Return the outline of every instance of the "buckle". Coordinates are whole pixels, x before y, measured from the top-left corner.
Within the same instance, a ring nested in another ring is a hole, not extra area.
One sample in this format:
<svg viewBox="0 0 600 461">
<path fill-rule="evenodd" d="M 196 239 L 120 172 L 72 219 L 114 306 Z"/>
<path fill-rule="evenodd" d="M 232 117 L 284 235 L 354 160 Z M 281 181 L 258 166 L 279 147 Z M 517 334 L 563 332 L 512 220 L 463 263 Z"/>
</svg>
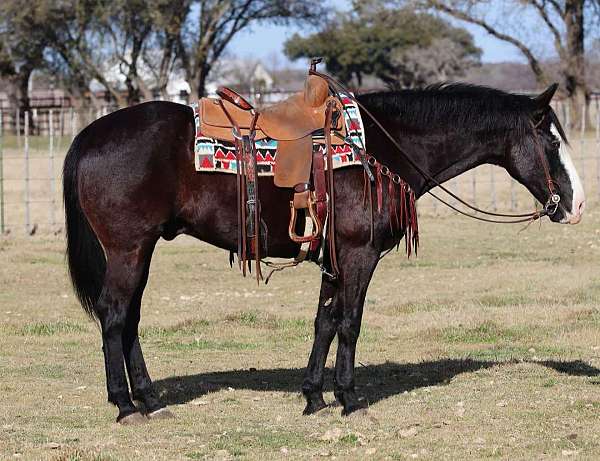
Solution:
<svg viewBox="0 0 600 461">
<path fill-rule="evenodd" d="M 561 198 L 558 194 L 553 193 L 549 198 L 545 205 L 544 204 L 544 209 L 547 215 L 551 216 L 556 213 L 557 210 L 560 202 Z"/>
<path fill-rule="evenodd" d="M 302 193 L 310 190 L 310 184 L 308 183 L 298 183 L 293 187 L 294 193 Z"/>
<path fill-rule="evenodd" d="M 327 269 L 324 264 L 321 264 L 319 268 L 322 273 L 323 274 L 329 277 L 330 281 L 335 281 L 337 278 L 338 277 L 334 274 L 327 271 Z"/>
<path fill-rule="evenodd" d="M 238 140 L 242 140 L 242 135 L 237 129 L 235 126 L 232 126 L 232 134 L 234 138 Z"/>
</svg>

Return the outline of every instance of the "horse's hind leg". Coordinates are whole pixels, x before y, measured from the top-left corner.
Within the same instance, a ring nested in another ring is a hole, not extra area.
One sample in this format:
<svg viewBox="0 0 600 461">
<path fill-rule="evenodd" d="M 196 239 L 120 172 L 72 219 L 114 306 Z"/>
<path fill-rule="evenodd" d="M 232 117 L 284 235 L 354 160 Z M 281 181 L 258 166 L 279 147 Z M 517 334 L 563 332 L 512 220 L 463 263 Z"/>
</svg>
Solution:
<svg viewBox="0 0 600 461">
<path fill-rule="evenodd" d="M 107 264 L 103 288 L 100 296 L 95 306 L 95 311 L 100 321 L 102 332 L 108 395 L 108 400 L 117 406 L 119 411 L 117 421 L 125 424 L 130 423 L 140 423 L 146 420 L 138 411 L 130 397 L 124 365 L 123 335 L 130 306 L 146 270 L 145 263 L 146 259 L 143 247 L 138 246 L 126 251 L 107 251 Z"/>
<path fill-rule="evenodd" d="M 147 254 L 146 260 L 143 263 L 144 267 L 143 272 L 136 290 L 129 307 L 122 336 L 122 344 L 124 357 L 132 393 L 134 400 L 139 401 L 144 405 L 147 416 L 151 418 L 168 417 L 173 416 L 165 407 L 158 397 L 153 387 L 145 362 L 139 340 L 138 329 L 141 312 L 141 302 L 144 290 L 147 283 L 152 253 L 154 247 L 154 243 Z"/>
</svg>

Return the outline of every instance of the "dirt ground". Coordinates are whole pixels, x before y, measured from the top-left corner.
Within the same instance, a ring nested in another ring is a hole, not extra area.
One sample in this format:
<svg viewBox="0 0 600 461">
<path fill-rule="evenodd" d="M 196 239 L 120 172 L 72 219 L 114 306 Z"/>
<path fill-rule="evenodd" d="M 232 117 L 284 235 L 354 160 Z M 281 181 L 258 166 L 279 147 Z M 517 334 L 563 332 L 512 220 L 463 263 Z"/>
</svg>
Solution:
<svg viewBox="0 0 600 461">
<path fill-rule="evenodd" d="M 62 460 L 179 459 L 600 459 L 600 212 L 592 206 L 580 226 L 563 226 L 546 222 L 528 227 L 487 225 L 456 217 L 422 217 L 420 257 L 408 259 L 401 253 L 392 253 L 380 263 L 368 294 L 357 359 L 357 385 L 370 406 L 367 414 L 341 418 L 339 406 L 309 417 L 300 415 L 305 404 L 299 391 L 312 340 L 312 325 L 318 297 L 319 270 L 310 264 L 276 275 L 268 286 L 259 286 L 228 267 L 228 254 L 187 237 L 158 245 L 142 307 L 142 345 L 155 384 L 177 418 L 169 421 L 154 421 L 142 427 L 123 427 L 115 423 L 116 409 L 107 403 L 99 330 L 79 308 L 66 277 L 63 236 L 38 235 L 27 238 L 13 235 L 0 240 L 0 459 L 58 459 Z M 333 402 L 330 370 L 326 382 L 326 401 Z M 333 366 L 334 347 L 327 365 Z"/>
</svg>

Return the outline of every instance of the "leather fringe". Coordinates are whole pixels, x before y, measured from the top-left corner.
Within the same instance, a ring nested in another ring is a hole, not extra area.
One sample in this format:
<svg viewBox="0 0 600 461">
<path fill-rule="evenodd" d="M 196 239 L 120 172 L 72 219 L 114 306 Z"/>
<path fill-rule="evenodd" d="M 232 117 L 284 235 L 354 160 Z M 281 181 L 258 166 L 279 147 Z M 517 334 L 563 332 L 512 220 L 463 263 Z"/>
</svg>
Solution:
<svg viewBox="0 0 600 461">
<path fill-rule="evenodd" d="M 388 181 L 387 195 L 390 232 L 394 236 L 403 230 L 405 242 L 405 251 L 409 258 L 413 253 L 417 256 L 419 242 L 418 219 L 416 205 L 416 198 L 414 192 L 407 183 L 396 174 L 392 173 L 388 168 L 375 161 L 373 157 L 367 156 L 369 160 L 369 165 L 375 168 L 375 187 L 378 213 L 382 213 L 383 205 L 383 182 L 385 176 Z M 363 188 L 363 208 L 368 200 L 370 209 L 371 243 L 373 242 L 374 232 L 374 221 L 372 188 L 365 170 Z"/>
<path fill-rule="evenodd" d="M 367 199 L 369 206 L 370 228 L 370 243 L 373 244 L 374 240 L 374 217 L 373 208 L 372 189 L 369 177 L 366 170 L 363 170 L 363 208 L 366 207 Z"/>
<path fill-rule="evenodd" d="M 381 164 L 377 163 L 375 166 L 376 170 L 376 183 L 377 205 L 377 209 L 378 213 L 381 213 L 382 209 L 382 190 L 383 184 L 382 186 L 383 181 L 382 174 L 382 168 Z"/>
</svg>

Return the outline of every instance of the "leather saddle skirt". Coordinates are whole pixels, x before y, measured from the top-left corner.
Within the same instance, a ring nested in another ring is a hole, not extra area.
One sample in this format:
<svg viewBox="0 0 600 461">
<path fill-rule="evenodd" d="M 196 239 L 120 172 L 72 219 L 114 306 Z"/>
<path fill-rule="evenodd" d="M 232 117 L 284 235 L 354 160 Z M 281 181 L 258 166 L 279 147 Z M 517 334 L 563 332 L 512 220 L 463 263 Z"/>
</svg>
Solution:
<svg viewBox="0 0 600 461">
<path fill-rule="evenodd" d="M 274 183 L 280 187 L 293 187 L 297 184 L 309 182 L 312 158 L 313 134 L 323 130 L 325 123 L 326 106 L 329 101 L 335 101 L 337 115 L 332 128 L 332 144 L 341 145 L 345 144 L 346 131 L 341 102 L 327 95 L 321 105 L 314 107 L 307 103 L 307 91 L 305 90 L 275 105 L 267 107 L 259 111 L 255 132 L 255 140 L 268 138 L 277 140 L 277 157 L 274 173 Z M 251 111 L 243 110 L 227 101 L 204 97 L 200 102 L 200 131 L 202 135 L 224 141 L 235 142 L 232 124 L 220 104 L 222 103 L 232 119 L 238 124 L 242 135 L 248 135 L 253 115 Z"/>
</svg>

